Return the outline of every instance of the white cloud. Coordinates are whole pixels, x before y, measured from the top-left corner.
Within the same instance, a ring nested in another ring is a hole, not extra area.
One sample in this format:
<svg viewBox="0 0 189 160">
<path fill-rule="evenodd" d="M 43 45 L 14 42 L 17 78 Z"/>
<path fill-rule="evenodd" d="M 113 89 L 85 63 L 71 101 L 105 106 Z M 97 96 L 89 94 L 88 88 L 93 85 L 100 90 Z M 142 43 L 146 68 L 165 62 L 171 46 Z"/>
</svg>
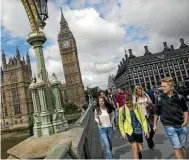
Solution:
<svg viewBox="0 0 189 160">
<path fill-rule="evenodd" d="M 2 7 L 1 5 L 2 14 L 1 18 L 2 24 L 7 32 L 14 37 L 26 37 L 28 34 L 30 30 L 30 27 L 28 19 L 24 8 L 21 2 L 22 1 L 16 0 L 2 0 L 1 3 Z"/>
<path fill-rule="evenodd" d="M 78 54 L 83 82 L 86 88 L 88 86 L 90 87 L 99 86 L 103 89 L 107 87 L 108 78 L 110 74 L 115 74 L 119 63 L 124 56 L 124 48 L 129 49 L 130 47 L 135 55 L 140 55 L 144 54 L 144 50 L 143 46 L 148 45 L 149 50 L 153 53 L 163 50 L 163 42 L 167 41 L 168 45 L 174 44 L 175 48 L 180 46 L 179 38 L 183 37 L 188 45 L 189 43 L 189 20 L 189 1 L 185 0 L 179 1 L 180 0 L 155 1 L 145 0 L 141 1 L 137 0 L 104 0 L 102 5 L 100 0 L 82 0 L 72 1 L 71 6 L 76 9 L 70 11 L 70 6 L 66 5 L 67 0 L 55 0 L 56 4 L 51 1 L 48 2 L 49 17 L 47 20 L 47 24 L 44 30 L 48 39 L 54 42 L 45 48 L 44 49 L 44 55 L 49 76 L 55 71 L 60 79 L 64 79 L 61 59 L 57 42 L 57 38 L 60 28 L 60 7 L 62 6 L 65 18 L 67 19 L 71 31 L 72 31 L 77 43 Z M 2 0 L 2 24 L 7 32 L 14 37 L 26 37 L 30 30 L 30 28 L 26 13 L 20 1 L 10 0 Z M 142 28 L 140 30 L 126 34 L 126 28 L 131 25 Z M 137 40 L 133 41 L 135 37 L 141 38 L 146 36 L 148 37 L 147 41 L 141 41 Z M 36 62 L 32 62 L 32 68 L 33 72 L 36 72 Z M 30 50 L 30 54 L 34 57 L 34 52 Z M 86 3 L 87 4 L 92 7 L 85 8 Z M 94 5 L 98 5 L 98 8 L 94 9 Z M 100 15 L 104 17 L 103 19 Z"/>
<path fill-rule="evenodd" d="M 182 1 L 176 0 L 158 1 L 144 0 L 143 1 L 137 0 L 119 0 L 120 4 L 118 6 L 115 2 L 113 8 L 107 12 L 103 12 L 106 20 L 115 22 L 119 25 L 123 25 L 127 26 L 131 25 L 139 27 L 148 28 L 143 32 L 141 32 L 139 36 L 144 35 L 148 36 L 148 42 L 137 42 L 139 41 L 134 42 L 130 41 L 136 34 L 136 33 L 126 38 L 130 42 L 123 45 L 127 48 L 133 48 L 137 53 L 137 55 L 142 55 L 144 51 L 143 46 L 148 45 L 154 53 L 163 50 L 163 42 L 166 41 L 169 45 L 173 44 L 177 48 L 179 45 L 179 40 L 182 36 L 184 38 L 186 43 L 189 44 L 189 21 L 186 20 L 189 19 L 189 0 L 183 0 Z"/>
</svg>

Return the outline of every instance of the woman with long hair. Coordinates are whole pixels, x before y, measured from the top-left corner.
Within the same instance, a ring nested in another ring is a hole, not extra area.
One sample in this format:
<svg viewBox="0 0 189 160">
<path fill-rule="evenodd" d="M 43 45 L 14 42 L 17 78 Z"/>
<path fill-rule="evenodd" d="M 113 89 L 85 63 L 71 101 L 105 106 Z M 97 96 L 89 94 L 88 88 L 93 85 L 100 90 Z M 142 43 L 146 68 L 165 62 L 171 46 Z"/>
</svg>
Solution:
<svg viewBox="0 0 189 160">
<path fill-rule="evenodd" d="M 149 96 L 145 93 L 143 88 L 140 86 L 136 86 L 134 90 L 133 102 L 137 104 L 141 107 L 144 114 L 147 120 L 149 128 L 150 134 L 151 135 L 147 138 L 146 138 L 148 145 L 148 146 L 150 149 L 154 149 L 155 145 L 153 139 L 153 137 L 155 133 L 153 130 L 153 126 L 154 110 L 154 105 L 151 100 Z"/>
<path fill-rule="evenodd" d="M 105 97 L 99 97 L 97 104 L 97 107 L 95 111 L 95 121 L 97 122 L 98 126 L 99 133 L 101 140 L 103 143 L 105 147 L 106 155 L 107 159 L 111 159 L 113 158 L 112 151 L 112 140 L 113 130 L 114 114 L 113 110 L 114 110 L 113 106 L 107 101 Z"/>
</svg>

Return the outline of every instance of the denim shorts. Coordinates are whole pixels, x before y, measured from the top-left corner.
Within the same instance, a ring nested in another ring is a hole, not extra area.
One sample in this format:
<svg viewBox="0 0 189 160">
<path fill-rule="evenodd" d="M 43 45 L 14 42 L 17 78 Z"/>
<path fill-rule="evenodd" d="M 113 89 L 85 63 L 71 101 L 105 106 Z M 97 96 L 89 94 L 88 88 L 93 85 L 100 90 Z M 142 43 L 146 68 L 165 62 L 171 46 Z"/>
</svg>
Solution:
<svg viewBox="0 0 189 160">
<path fill-rule="evenodd" d="M 165 129 L 165 131 L 174 149 L 175 148 L 181 148 L 187 145 L 187 137 L 188 131 L 187 127 L 183 127 L 177 128 L 169 126 L 166 126 Z"/>
</svg>

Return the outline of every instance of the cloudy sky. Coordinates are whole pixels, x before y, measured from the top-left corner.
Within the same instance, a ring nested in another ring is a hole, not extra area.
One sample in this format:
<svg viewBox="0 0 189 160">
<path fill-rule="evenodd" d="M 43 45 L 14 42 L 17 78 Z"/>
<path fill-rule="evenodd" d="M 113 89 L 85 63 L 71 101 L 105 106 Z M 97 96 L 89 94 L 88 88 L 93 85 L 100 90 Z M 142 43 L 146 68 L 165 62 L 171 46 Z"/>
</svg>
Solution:
<svg viewBox="0 0 189 160">
<path fill-rule="evenodd" d="M 46 67 L 50 77 L 54 71 L 58 76 L 60 80 L 64 80 L 64 74 L 57 41 L 57 36 L 60 30 L 60 8 L 62 8 L 65 17 L 68 22 L 70 29 L 73 33 L 76 39 L 81 71 L 83 82 L 85 87 L 89 86 L 90 87 L 99 86 L 103 89 L 107 88 L 108 77 L 112 74 L 116 74 L 117 70 L 117 66 L 124 56 L 124 47 L 127 51 L 132 48 L 134 55 L 139 56 L 144 54 L 144 46 L 147 45 L 152 54 L 163 50 L 163 42 L 166 41 L 169 46 L 173 44 L 176 49 L 180 46 L 179 38 L 184 38 L 186 44 L 189 44 L 189 0 L 49 0 L 48 3 L 49 19 L 47 19 L 47 24 L 44 30 L 48 39 L 44 47 L 44 55 L 46 63 Z M 36 73 L 36 60 L 31 46 L 26 42 L 26 38 L 31 29 L 24 9 L 20 0 L 1 0 L 1 46 L 7 57 L 14 56 L 17 45 L 19 48 L 22 56 L 25 56 L 28 50 L 30 55 L 32 64 L 32 69 L 33 73 Z"/>
</svg>

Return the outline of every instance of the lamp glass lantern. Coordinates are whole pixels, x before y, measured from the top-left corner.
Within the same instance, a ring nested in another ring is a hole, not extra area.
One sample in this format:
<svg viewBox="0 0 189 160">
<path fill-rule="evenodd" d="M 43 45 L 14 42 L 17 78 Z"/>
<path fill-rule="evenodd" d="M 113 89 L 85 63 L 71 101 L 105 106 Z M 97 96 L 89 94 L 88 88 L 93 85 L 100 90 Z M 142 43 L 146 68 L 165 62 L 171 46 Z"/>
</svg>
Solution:
<svg viewBox="0 0 189 160">
<path fill-rule="evenodd" d="M 37 8 L 39 17 L 42 22 L 46 22 L 45 21 L 48 17 L 48 12 L 47 1 L 49 0 L 34 0 L 35 3 Z"/>
</svg>

